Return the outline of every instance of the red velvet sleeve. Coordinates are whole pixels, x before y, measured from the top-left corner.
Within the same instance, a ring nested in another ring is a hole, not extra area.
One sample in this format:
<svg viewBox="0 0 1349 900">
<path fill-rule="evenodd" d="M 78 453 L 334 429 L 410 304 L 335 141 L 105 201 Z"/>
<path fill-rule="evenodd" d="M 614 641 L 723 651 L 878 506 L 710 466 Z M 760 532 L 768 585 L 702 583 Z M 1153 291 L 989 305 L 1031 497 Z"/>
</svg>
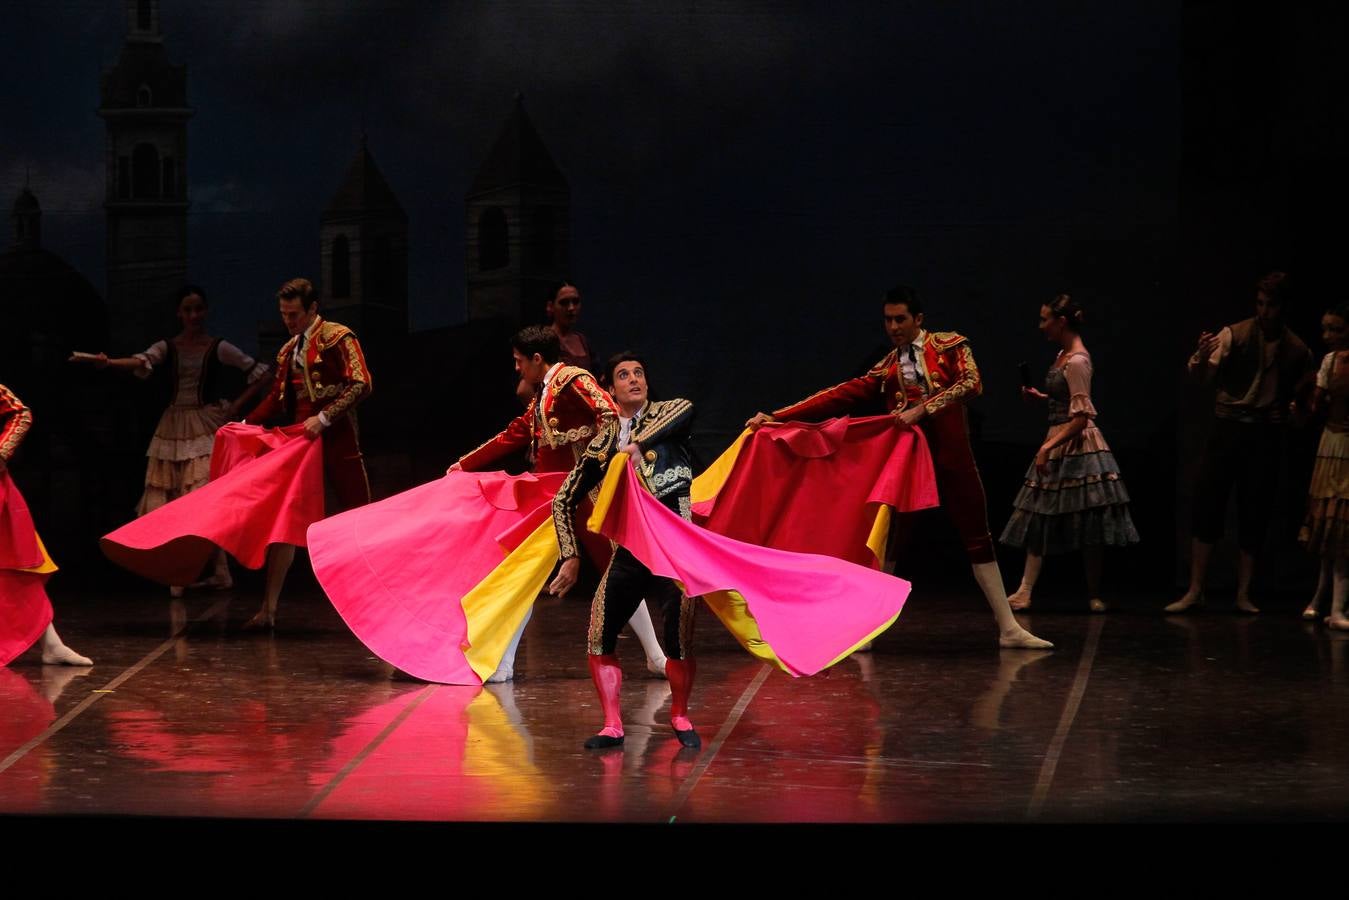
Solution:
<svg viewBox="0 0 1349 900">
<path fill-rule="evenodd" d="M 483 444 L 461 457 L 458 462 L 461 468 L 466 471 L 480 471 L 490 468 L 493 463 L 515 451 L 528 447 L 533 439 L 533 425 L 536 413 L 537 397 L 532 399 L 525 412 L 511 421 L 503 431 Z"/>
</svg>

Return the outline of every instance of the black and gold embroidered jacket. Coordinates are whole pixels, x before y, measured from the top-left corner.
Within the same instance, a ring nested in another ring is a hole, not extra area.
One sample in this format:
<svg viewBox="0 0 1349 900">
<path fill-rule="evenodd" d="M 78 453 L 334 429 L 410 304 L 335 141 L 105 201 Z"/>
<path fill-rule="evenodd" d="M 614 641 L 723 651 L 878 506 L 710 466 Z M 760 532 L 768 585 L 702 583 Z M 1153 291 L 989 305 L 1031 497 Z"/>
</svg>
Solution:
<svg viewBox="0 0 1349 900">
<path fill-rule="evenodd" d="M 687 519 L 691 516 L 690 492 L 693 479 L 692 460 L 689 438 L 694 412 L 690 401 L 683 399 L 648 402 L 632 424 L 630 440 L 642 449 L 637 469 L 647 489 L 667 507 Z M 619 422 L 606 423 L 604 432 L 592 442 L 573 468 L 553 500 L 553 515 L 561 556 L 564 560 L 579 555 L 574 523 L 576 510 L 582 499 L 601 482 L 610 459 L 618 449 Z"/>
</svg>

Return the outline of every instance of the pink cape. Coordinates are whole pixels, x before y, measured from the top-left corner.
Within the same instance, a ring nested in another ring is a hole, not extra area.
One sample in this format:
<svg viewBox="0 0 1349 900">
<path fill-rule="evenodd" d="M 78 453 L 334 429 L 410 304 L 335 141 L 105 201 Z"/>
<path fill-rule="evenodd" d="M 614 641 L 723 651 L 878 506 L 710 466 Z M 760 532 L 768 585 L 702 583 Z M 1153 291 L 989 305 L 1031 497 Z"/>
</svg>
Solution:
<svg viewBox="0 0 1349 900">
<path fill-rule="evenodd" d="M 301 426 L 273 429 L 230 423 L 217 430 L 211 465 L 212 480 L 205 486 L 144 515 L 100 539 L 102 550 L 113 562 L 154 581 L 171 585 L 189 584 L 196 580 L 218 546 L 248 568 L 257 569 L 265 564 L 267 547 L 277 542 L 304 547 L 307 527 L 324 516 L 324 491 L 321 437 L 312 441 L 304 436 Z"/>
<path fill-rule="evenodd" d="M 510 476 L 503 472 L 457 472 L 376 503 L 342 513 L 310 526 L 308 537 L 311 562 L 319 582 L 354 634 L 374 653 L 412 676 L 434 682 L 475 685 L 482 683 L 465 656 L 470 631 L 461 600 L 551 513 L 551 499 L 568 473 L 559 472 Z"/>
<path fill-rule="evenodd" d="M 682 519 L 644 490 L 626 456 L 619 456 L 607 476 L 590 525 L 625 548 L 654 573 L 680 582 L 690 596 L 703 596 L 724 624 L 752 651 L 794 675 L 813 675 L 845 656 L 887 628 L 897 618 L 911 589 L 907 581 L 828 556 L 788 552 L 745 543 L 714 533 Z M 716 594 L 728 594 L 743 600 L 743 609 L 735 610 Z M 754 648 L 754 628 L 765 648 Z"/>
<path fill-rule="evenodd" d="M 48 575 L 24 570 L 41 568 L 46 560 L 40 546 L 28 507 L 8 471 L 0 472 L 0 665 L 7 664 L 34 644 L 52 621 L 53 611 L 43 586 Z"/>
<path fill-rule="evenodd" d="M 883 506 L 903 513 L 939 505 L 930 451 L 921 431 L 897 427 L 891 415 L 853 419 L 845 417 L 818 423 L 772 423 L 749 435 L 736 456 L 732 449 L 695 483 L 694 516 L 711 531 L 749 543 L 785 550 L 824 554 L 868 566 L 879 565 L 874 547 L 869 548 Z M 709 480 L 724 480 L 708 499 L 698 488 Z"/>
</svg>

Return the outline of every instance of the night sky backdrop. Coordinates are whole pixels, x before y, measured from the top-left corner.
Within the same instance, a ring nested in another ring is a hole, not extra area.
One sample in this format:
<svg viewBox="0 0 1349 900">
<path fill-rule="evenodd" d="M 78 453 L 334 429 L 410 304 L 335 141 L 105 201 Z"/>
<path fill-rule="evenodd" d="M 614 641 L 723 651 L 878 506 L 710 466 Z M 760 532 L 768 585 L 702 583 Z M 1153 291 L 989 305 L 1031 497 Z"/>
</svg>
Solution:
<svg viewBox="0 0 1349 900">
<path fill-rule="evenodd" d="M 318 215 L 337 187 L 362 134 L 410 217 L 411 323 L 417 329 L 453 324 L 465 318 L 463 194 L 509 111 L 516 91 L 572 188 L 572 279 L 586 292 L 582 326 L 603 354 L 631 345 L 647 350 L 658 385 L 701 402 L 703 428 L 728 438 L 745 416 L 846 376 L 883 342 L 876 299 L 895 282 L 913 283 L 929 302 L 929 326 L 968 333 L 989 385 L 980 406 L 988 438 L 1035 440 L 1044 422 L 1016 402 L 1016 362 L 1046 367 L 1052 355 L 1035 330 L 1039 302 L 1066 287 L 1078 293 L 1092 316 L 1102 426 L 1116 443 L 1147 443 L 1162 421 L 1135 397 L 1172 381 L 1174 370 L 1159 368 L 1124 383 L 1129 335 L 1147 327 L 1147 305 L 1163 293 L 1175 235 L 1181 135 L 1181 16 L 1174 4 L 983 3 L 555 2 L 162 2 L 160 19 L 170 59 L 189 68 L 190 274 L 211 293 L 215 331 L 250 349 L 282 279 L 318 273 Z M 0 143 L 0 197 L 11 203 L 27 174 L 44 210 L 44 241 L 103 288 L 103 123 L 96 115 L 99 70 L 115 61 L 126 28 L 119 0 L 5 3 L 0 52 L 7 89 Z"/>
</svg>

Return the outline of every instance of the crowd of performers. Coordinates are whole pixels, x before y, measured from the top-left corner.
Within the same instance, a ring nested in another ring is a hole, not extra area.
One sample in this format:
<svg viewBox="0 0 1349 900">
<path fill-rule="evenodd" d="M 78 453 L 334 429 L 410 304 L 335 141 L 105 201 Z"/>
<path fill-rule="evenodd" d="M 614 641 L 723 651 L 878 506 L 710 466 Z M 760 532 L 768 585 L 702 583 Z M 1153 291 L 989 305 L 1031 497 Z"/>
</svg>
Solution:
<svg viewBox="0 0 1349 900">
<path fill-rule="evenodd" d="M 141 517 L 102 539 L 112 561 L 182 591 L 185 585 L 225 588 L 233 584 L 225 551 L 250 568 L 267 568 L 262 605 L 246 627 L 272 628 L 296 546 L 307 546 L 319 582 L 354 633 L 376 654 L 419 679 L 470 684 L 513 679 L 515 654 L 541 591 L 564 597 L 577 583 L 584 555 L 601 574 L 593 595 L 586 651 L 605 720 L 587 748 L 621 745 L 619 631 L 629 624 L 643 646 L 648 668 L 671 683 L 671 728 L 684 746 L 701 745 L 689 716 L 695 612 L 705 604 L 750 652 L 794 675 L 810 675 L 869 645 L 901 611 L 910 585 L 891 574 L 916 510 L 940 505 L 954 523 L 1005 648 L 1052 648 L 1017 622 L 1014 612 L 1028 608 L 1045 555 L 1081 552 L 1092 612 L 1107 610 L 1101 591 L 1102 549 L 1138 542 L 1118 464 L 1096 422 L 1083 308 L 1065 293 L 1039 308 L 1039 329 L 1059 350 L 1040 391 L 1023 372 L 1022 399 L 1048 408 L 1048 431 L 1028 469 L 1000 541 L 1026 553 L 1021 585 L 1008 597 L 989 530 L 986 498 L 972 452 L 965 405 L 983 389 L 969 340 L 954 331 L 928 331 L 920 296 L 904 285 L 887 292 L 879 304 L 892 349 L 864 374 L 747 421 L 745 433 L 699 477 L 689 445 L 694 405 L 684 398 L 652 399 L 641 354 L 622 352 L 601 366 L 576 324 L 582 295 L 565 284 L 547 305 L 552 325 L 525 327 L 511 341 L 524 412 L 451 466 L 444 478 L 372 504 L 355 415 L 373 382 L 352 330 L 321 318 L 313 285 L 297 278 L 279 288 L 277 306 L 290 336 L 270 368 L 205 332 L 206 294 L 188 286 L 177 297 L 181 333 L 129 358 L 76 352 L 71 361 L 146 375 L 163 366 L 172 374 L 173 398 L 150 443 Z M 1272 502 L 1271 479 L 1285 421 L 1326 416 L 1301 538 L 1323 561 L 1320 585 L 1304 616 L 1314 618 L 1330 593 L 1329 627 L 1349 630 L 1349 309 L 1331 310 L 1322 321 L 1327 348 L 1311 391 L 1297 391 L 1312 368 L 1310 351 L 1282 322 L 1283 273 L 1269 273 L 1256 286 L 1256 316 L 1202 337 L 1188 368 L 1217 385 L 1214 419 L 1195 502 L 1192 584 L 1168 613 L 1201 604 L 1208 557 L 1221 533 L 1228 493 L 1236 486 L 1241 557 L 1237 606 L 1254 613 L 1250 583 Z M 55 568 L 5 467 L 32 421 L 29 409 L 0 385 L 0 664 L 41 639 L 43 663 L 92 664 L 58 639 L 43 584 Z M 233 401 L 216 397 L 220 366 L 243 370 L 249 387 Z M 531 469 L 517 476 L 497 470 L 522 451 Z M 658 641 L 648 607 L 661 613 L 664 639 Z M 324 506 L 325 482 L 339 509 Z"/>
</svg>

